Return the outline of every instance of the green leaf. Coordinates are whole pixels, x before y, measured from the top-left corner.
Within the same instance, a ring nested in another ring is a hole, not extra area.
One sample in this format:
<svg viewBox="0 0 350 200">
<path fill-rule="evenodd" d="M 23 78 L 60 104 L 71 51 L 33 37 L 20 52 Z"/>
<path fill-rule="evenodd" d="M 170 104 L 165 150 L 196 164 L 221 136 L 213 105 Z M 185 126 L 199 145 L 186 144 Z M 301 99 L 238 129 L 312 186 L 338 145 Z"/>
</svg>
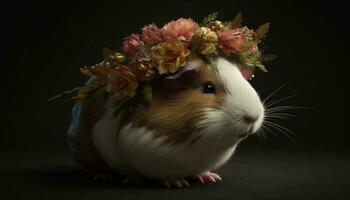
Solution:
<svg viewBox="0 0 350 200">
<path fill-rule="evenodd" d="M 222 21 L 222 23 L 224 26 L 225 27 L 231 29 L 232 27 L 232 21 Z"/>
<path fill-rule="evenodd" d="M 266 23 L 264 24 L 259 26 L 257 30 L 255 31 L 257 39 L 260 40 L 264 38 L 268 32 L 270 27 L 270 23 Z"/>
<path fill-rule="evenodd" d="M 145 85 L 143 88 L 143 92 L 142 90 L 143 94 L 144 100 L 148 102 L 152 102 L 153 98 L 152 90 L 152 86 L 149 84 Z"/>
<path fill-rule="evenodd" d="M 203 23 L 206 24 L 207 24 L 217 19 L 218 15 L 218 12 L 214 12 L 208 15 L 208 16 L 203 19 Z"/>
<path fill-rule="evenodd" d="M 261 58 L 260 58 L 256 56 L 252 53 L 250 51 L 246 51 L 239 54 L 239 61 L 245 64 L 252 64 L 259 68 L 260 69 L 265 72 L 268 72 L 266 68 L 261 62 Z"/>
<path fill-rule="evenodd" d="M 242 16 L 240 11 L 235 17 L 233 21 L 231 23 L 231 28 L 240 28 L 242 25 Z"/>
<path fill-rule="evenodd" d="M 47 103 L 48 103 L 57 99 L 64 97 L 68 95 L 70 95 L 77 92 L 83 88 L 84 87 L 78 87 L 71 89 L 63 92 L 47 99 L 46 102 Z"/>
<path fill-rule="evenodd" d="M 264 65 L 259 61 L 257 61 L 253 64 L 260 69 L 265 72 L 269 72 L 268 71 Z"/>
<path fill-rule="evenodd" d="M 258 59 L 258 57 L 253 54 L 249 51 L 243 51 L 245 52 L 241 52 L 239 55 L 239 60 L 243 63 L 250 64 L 254 64 Z"/>
</svg>

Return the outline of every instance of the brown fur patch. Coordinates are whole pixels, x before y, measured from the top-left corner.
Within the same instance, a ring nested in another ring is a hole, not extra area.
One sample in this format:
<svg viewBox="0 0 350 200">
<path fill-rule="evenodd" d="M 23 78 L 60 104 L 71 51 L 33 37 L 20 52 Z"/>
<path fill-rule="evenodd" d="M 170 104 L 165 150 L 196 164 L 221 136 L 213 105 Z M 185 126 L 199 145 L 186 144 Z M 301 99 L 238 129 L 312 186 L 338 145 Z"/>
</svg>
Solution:
<svg viewBox="0 0 350 200">
<path fill-rule="evenodd" d="M 195 62 L 200 62 L 200 66 L 199 69 L 194 76 L 187 77 L 186 85 L 180 90 L 173 90 L 166 88 L 163 86 L 154 89 L 154 102 L 147 107 L 143 106 L 138 106 L 131 114 L 129 120 L 133 121 L 136 125 L 141 127 L 144 126 L 155 132 L 156 136 L 168 136 L 168 142 L 173 143 L 179 142 L 184 140 L 190 136 L 196 128 L 196 123 L 200 121 L 204 116 L 203 110 L 207 108 L 218 108 L 223 104 L 225 92 L 224 86 L 217 79 L 215 74 L 211 72 L 203 61 L 199 60 Z M 216 87 L 216 94 L 206 94 L 202 92 L 202 84 L 207 81 L 210 81 L 214 83 Z"/>
</svg>

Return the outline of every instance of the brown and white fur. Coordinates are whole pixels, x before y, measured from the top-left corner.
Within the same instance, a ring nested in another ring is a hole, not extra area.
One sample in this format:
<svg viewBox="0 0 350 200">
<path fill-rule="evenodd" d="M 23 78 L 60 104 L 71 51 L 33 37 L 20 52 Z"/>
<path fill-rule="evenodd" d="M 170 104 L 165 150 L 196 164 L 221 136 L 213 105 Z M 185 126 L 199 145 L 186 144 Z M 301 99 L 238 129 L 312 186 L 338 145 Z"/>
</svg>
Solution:
<svg viewBox="0 0 350 200">
<path fill-rule="evenodd" d="M 139 105 L 131 111 L 123 111 L 114 117 L 114 105 L 115 100 L 113 96 L 101 97 L 104 93 L 102 88 L 82 103 L 76 104 L 73 113 L 73 121 L 69 130 L 70 148 L 79 162 L 86 168 L 97 173 L 108 172 L 115 172 L 130 176 L 136 176 L 161 180 L 182 180 L 187 177 L 193 177 L 205 175 L 225 164 L 232 155 L 238 143 L 248 135 L 257 131 L 263 122 L 264 114 L 264 108 L 257 93 L 243 76 L 238 65 L 228 61 L 223 58 L 219 58 L 216 63 L 217 70 L 212 70 L 201 60 L 192 60 L 177 74 L 166 78 L 155 88 L 153 101 L 149 106 Z M 210 80 L 216 86 L 216 94 L 203 93 L 202 84 Z M 177 185 L 186 185 L 187 182 L 170 182 Z"/>
</svg>

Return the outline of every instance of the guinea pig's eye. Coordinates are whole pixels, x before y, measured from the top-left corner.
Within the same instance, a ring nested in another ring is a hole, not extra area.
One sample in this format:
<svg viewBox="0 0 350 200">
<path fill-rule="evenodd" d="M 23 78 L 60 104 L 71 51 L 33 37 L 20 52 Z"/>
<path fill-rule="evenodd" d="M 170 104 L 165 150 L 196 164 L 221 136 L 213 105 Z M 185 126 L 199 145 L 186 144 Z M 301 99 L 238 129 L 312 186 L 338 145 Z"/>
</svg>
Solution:
<svg viewBox="0 0 350 200">
<path fill-rule="evenodd" d="M 204 83 L 202 87 L 202 92 L 205 93 L 216 93 L 216 88 L 214 84 L 215 83 L 213 83 L 209 81 L 208 81 Z"/>
</svg>

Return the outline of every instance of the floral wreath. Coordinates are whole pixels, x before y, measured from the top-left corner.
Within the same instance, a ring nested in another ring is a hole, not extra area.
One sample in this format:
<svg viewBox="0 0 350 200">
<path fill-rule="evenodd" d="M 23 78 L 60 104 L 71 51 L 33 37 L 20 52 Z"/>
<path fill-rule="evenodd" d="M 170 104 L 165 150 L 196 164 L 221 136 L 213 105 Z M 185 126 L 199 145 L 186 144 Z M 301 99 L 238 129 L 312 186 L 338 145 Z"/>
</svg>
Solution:
<svg viewBox="0 0 350 200">
<path fill-rule="evenodd" d="M 276 56 L 270 55 L 263 55 L 258 46 L 265 37 L 269 29 L 269 22 L 258 27 L 255 31 L 245 26 L 241 26 L 242 18 L 240 13 L 231 21 L 224 22 L 217 20 L 218 13 L 212 13 L 199 24 L 189 18 L 188 19 L 182 18 L 168 23 L 161 28 L 157 27 L 154 23 L 144 26 L 141 34 L 132 34 L 124 38 L 122 46 L 122 52 L 116 52 L 106 48 L 103 49 L 103 56 L 105 61 L 90 67 L 86 66 L 80 69 L 82 74 L 95 77 L 94 81 L 82 87 L 72 89 L 49 99 L 50 100 L 78 91 L 71 99 L 79 101 L 83 100 L 89 96 L 97 89 L 106 85 L 106 91 L 114 95 L 118 102 L 126 102 L 141 93 L 144 101 L 152 102 L 152 82 L 179 71 L 186 63 L 188 58 L 193 57 L 200 57 L 210 63 L 219 56 L 223 56 L 238 61 L 248 67 L 257 67 L 263 71 L 267 71 L 262 62 L 271 60 Z"/>
</svg>

